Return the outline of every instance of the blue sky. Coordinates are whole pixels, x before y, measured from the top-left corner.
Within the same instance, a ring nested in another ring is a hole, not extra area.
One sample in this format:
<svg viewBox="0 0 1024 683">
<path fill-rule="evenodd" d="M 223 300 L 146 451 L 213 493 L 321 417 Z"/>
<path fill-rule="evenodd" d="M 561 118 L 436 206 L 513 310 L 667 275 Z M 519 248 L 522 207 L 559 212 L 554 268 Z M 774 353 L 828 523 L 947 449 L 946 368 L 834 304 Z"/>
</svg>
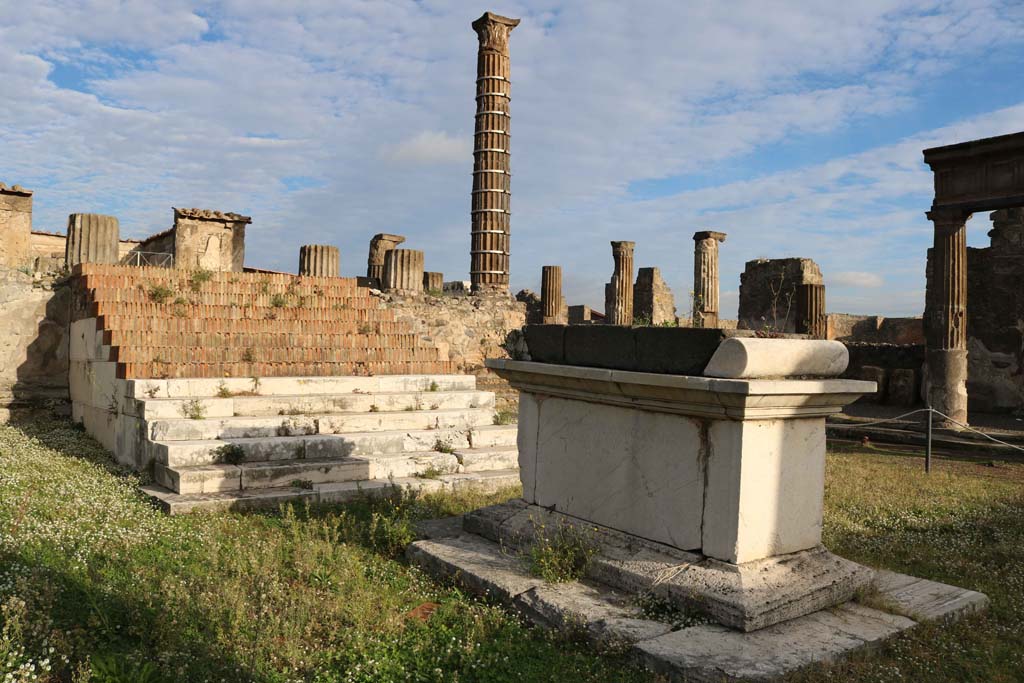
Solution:
<svg viewBox="0 0 1024 683">
<path fill-rule="evenodd" d="M 541 265 L 562 264 L 568 301 L 600 307 L 612 264 L 609 240 L 636 240 L 636 266 L 660 266 L 684 312 L 692 285 L 692 232 L 712 228 L 729 234 L 721 249 L 722 316 L 735 317 L 739 273 L 750 258 L 799 256 L 815 259 L 824 271 L 829 311 L 914 316 L 923 308 L 924 257 L 932 235 L 924 214 L 931 200 L 931 178 L 919 154 L 924 147 L 1024 130 L 1024 4 L 1018 0 L 803 2 L 602 2 L 434 2 L 319 0 L 122 1 L 0 0 L 0 146 L 0 180 L 36 190 L 35 229 L 61 232 L 70 212 L 112 213 L 120 218 L 123 236 L 142 237 L 170 226 L 172 205 L 211 208 L 253 215 L 247 246 L 248 264 L 294 271 L 300 244 L 319 242 L 340 246 L 344 275 L 364 272 L 368 240 L 376 232 L 398 232 L 426 254 L 427 267 L 455 280 L 468 277 L 469 205 L 476 39 L 468 24 L 486 9 L 523 19 L 512 35 L 512 289 L 539 289 Z M 986 246 L 989 217 L 978 214 L 969 224 L 969 244 Z"/>
</svg>

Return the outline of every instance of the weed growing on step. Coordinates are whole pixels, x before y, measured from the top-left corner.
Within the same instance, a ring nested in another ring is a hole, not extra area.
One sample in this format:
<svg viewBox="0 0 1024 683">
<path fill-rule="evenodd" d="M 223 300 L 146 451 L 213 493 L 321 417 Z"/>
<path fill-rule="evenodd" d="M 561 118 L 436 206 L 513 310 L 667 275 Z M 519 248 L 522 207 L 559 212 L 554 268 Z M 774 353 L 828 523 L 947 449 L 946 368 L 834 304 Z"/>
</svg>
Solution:
<svg viewBox="0 0 1024 683">
<path fill-rule="evenodd" d="M 358 329 L 358 333 L 362 335 L 367 335 L 371 334 L 374 330 L 372 326 L 367 323 L 362 323 Z"/>
<path fill-rule="evenodd" d="M 413 475 L 416 477 L 422 479 L 439 480 L 442 476 L 455 473 L 458 469 L 455 467 L 450 467 L 431 465 L 424 470 Z"/>
<path fill-rule="evenodd" d="M 700 609 L 692 605 L 684 605 L 677 601 L 656 594 L 650 591 L 646 591 L 637 595 L 634 600 L 635 604 L 639 607 L 643 616 L 648 619 L 670 624 L 674 630 L 707 624 L 717 623 Z"/>
<path fill-rule="evenodd" d="M 290 486 L 301 489 L 308 490 L 312 490 L 314 486 L 313 481 L 308 479 L 295 479 L 290 482 Z"/>
<path fill-rule="evenodd" d="M 179 409 L 183 417 L 194 420 L 201 420 L 205 419 L 207 412 L 207 408 L 200 399 L 191 399 L 182 403 Z"/>
<path fill-rule="evenodd" d="M 431 381 L 427 387 L 425 391 L 432 392 L 438 392 L 440 389 L 439 384 L 435 381 Z"/>
<path fill-rule="evenodd" d="M 221 381 L 218 385 L 217 394 L 216 392 L 217 397 L 222 398 L 229 398 L 233 397 L 233 392 L 229 389 L 224 381 Z"/>
<path fill-rule="evenodd" d="M 378 412 L 381 410 L 380 409 L 376 404 L 372 404 L 369 408 L 369 412 L 374 413 Z"/>
<path fill-rule="evenodd" d="M 189 280 L 189 287 L 194 292 L 200 292 L 202 285 L 210 281 L 213 276 L 213 271 L 205 269 L 197 269 L 199 270 L 192 271 Z"/>
<path fill-rule="evenodd" d="M 227 443 L 214 450 L 213 453 L 216 462 L 225 464 L 238 465 L 245 461 L 245 451 L 240 445 Z"/>
<path fill-rule="evenodd" d="M 452 454 L 456 450 L 450 438 L 451 437 L 437 437 L 433 446 L 433 450 L 440 453 Z"/>
<path fill-rule="evenodd" d="M 264 295 L 269 293 L 270 284 L 269 280 L 264 279 L 260 281 L 259 292 Z"/>
<path fill-rule="evenodd" d="M 437 410 L 439 409 L 439 405 L 438 403 L 434 403 L 430 405 L 430 410 Z"/>
<path fill-rule="evenodd" d="M 577 526 L 561 522 L 552 529 L 535 520 L 531 520 L 533 527 L 533 541 L 526 552 L 531 573 L 549 582 L 556 583 L 580 580 L 585 574 L 590 562 L 597 550 L 597 546 L 593 539 Z"/>
<path fill-rule="evenodd" d="M 148 299 L 153 303 L 162 304 L 166 302 L 174 295 L 174 291 L 167 287 L 161 284 L 157 284 L 150 286 L 147 292 Z"/>
<path fill-rule="evenodd" d="M 493 418 L 493 425 L 507 425 L 516 424 L 518 420 L 518 411 L 513 409 L 504 409 L 496 412 Z"/>
<path fill-rule="evenodd" d="M 274 308 L 282 308 L 288 306 L 288 299 L 286 295 L 281 293 L 275 293 L 270 300 L 270 305 Z"/>
<path fill-rule="evenodd" d="M 244 362 L 251 363 L 255 362 L 255 355 L 254 351 L 250 346 L 244 349 L 241 359 Z"/>
</svg>

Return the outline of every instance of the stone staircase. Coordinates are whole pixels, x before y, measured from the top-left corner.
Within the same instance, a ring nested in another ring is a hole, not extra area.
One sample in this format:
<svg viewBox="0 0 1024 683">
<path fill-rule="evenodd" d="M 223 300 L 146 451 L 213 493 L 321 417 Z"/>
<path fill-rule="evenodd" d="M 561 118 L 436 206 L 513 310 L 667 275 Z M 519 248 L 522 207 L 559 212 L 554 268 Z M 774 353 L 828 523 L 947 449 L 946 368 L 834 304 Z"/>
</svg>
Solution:
<svg viewBox="0 0 1024 683">
<path fill-rule="evenodd" d="M 83 264 L 75 269 L 70 378 L 74 416 L 124 463 L 152 473 L 156 484 L 143 488 L 171 512 L 266 507 L 292 500 L 341 502 L 361 493 L 395 485 L 426 490 L 467 486 L 497 487 L 518 483 L 516 425 L 495 425 L 495 394 L 477 390 L 475 376 L 453 375 L 436 348 L 424 344 L 354 280 L 241 273 L 206 273 L 197 282 L 194 274 L 166 269 Z"/>
</svg>

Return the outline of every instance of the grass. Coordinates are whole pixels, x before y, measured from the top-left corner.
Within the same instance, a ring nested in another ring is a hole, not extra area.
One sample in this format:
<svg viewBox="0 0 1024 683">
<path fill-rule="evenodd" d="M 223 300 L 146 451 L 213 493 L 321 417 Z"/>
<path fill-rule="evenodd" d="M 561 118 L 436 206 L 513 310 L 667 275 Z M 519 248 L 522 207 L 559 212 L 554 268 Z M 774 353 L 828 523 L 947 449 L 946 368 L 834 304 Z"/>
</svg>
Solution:
<svg viewBox="0 0 1024 683">
<path fill-rule="evenodd" d="M 583 577 L 597 548 L 596 543 L 575 525 L 559 523 L 554 529 L 549 529 L 544 524 L 533 521 L 533 540 L 525 552 L 531 573 L 551 583 L 558 583 L 574 581 Z"/>
<path fill-rule="evenodd" d="M 43 683 L 216 681 L 268 683 L 578 681 L 646 682 L 649 678 L 620 658 L 594 656 L 584 645 L 526 626 L 505 610 L 435 583 L 398 559 L 412 537 L 413 520 L 457 513 L 516 496 L 514 489 L 490 497 L 474 494 L 407 497 L 395 500 L 364 499 L 344 507 L 262 514 L 227 513 L 167 516 L 154 509 L 137 491 L 138 478 L 115 469 L 106 453 L 91 439 L 65 422 L 51 420 L 17 427 L 0 425 L 0 605 L 3 611 L 0 656 L 13 649 L 15 661 L 0 669 L 0 680 L 16 666 L 31 667 Z M 429 602 L 439 605 L 425 621 L 416 610 Z"/>
<path fill-rule="evenodd" d="M 493 425 L 505 425 L 516 424 L 518 421 L 518 409 L 504 409 L 496 411 L 496 412 L 493 418 Z"/>
<path fill-rule="evenodd" d="M 477 494 L 407 496 L 391 500 L 361 499 L 347 506 L 260 514 L 219 513 L 168 517 L 154 509 L 137 491 L 139 477 L 119 471 L 98 444 L 65 421 L 50 420 L 0 427 L 0 681 L 18 667 L 45 683 L 228 681 L 335 683 L 345 681 L 652 681 L 621 658 L 597 655 L 567 638 L 526 627 L 505 610 L 433 582 L 399 560 L 417 519 L 454 514 L 517 495 L 512 489 L 491 497 Z M 986 592 L 993 601 L 989 612 L 952 625 L 919 627 L 874 650 L 788 676 L 791 682 L 961 681 L 1007 683 L 1024 678 L 1024 465 L 938 460 L 930 477 L 921 472 L 921 459 L 901 452 L 842 446 L 828 456 L 824 537 L 831 550 L 854 560 Z M 430 602 L 440 605 L 425 622 L 416 616 Z M 662 614 L 667 606 L 644 603 L 645 611 Z M 686 626 L 690 615 L 675 616 Z"/>
</svg>

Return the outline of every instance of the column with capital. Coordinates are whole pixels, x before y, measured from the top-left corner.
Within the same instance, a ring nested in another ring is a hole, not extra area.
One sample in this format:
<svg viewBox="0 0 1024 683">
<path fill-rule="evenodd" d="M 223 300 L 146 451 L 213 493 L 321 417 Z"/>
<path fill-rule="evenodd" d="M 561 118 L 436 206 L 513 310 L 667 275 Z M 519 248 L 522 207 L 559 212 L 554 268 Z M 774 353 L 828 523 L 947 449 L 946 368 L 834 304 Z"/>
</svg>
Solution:
<svg viewBox="0 0 1024 683">
<path fill-rule="evenodd" d="M 695 244 L 694 267 L 693 303 L 692 321 L 694 327 L 707 328 L 717 328 L 719 323 L 719 243 L 725 241 L 726 233 L 711 231 L 700 231 L 693 234 Z"/>
<path fill-rule="evenodd" d="M 971 215 L 958 210 L 934 209 L 926 214 L 934 225 L 934 243 L 930 273 L 927 284 L 926 329 L 928 380 L 928 402 L 931 407 L 959 423 L 967 424 L 967 321 L 966 314 L 967 278 L 966 222 Z M 939 422 L 948 427 L 957 427 L 953 422 L 940 417 Z"/>
<path fill-rule="evenodd" d="M 486 12 L 471 25 L 478 35 L 479 43 L 476 88 L 476 107 L 474 141 L 474 160 L 471 211 L 471 281 L 473 290 L 507 290 L 509 283 L 510 239 L 510 78 L 509 34 L 520 21 Z"/>
<path fill-rule="evenodd" d="M 629 241 L 611 241 L 614 263 L 614 269 L 611 281 L 606 287 L 606 323 L 612 325 L 629 326 L 633 324 L 633 257 L 635 242 Z"/>
</svg>

